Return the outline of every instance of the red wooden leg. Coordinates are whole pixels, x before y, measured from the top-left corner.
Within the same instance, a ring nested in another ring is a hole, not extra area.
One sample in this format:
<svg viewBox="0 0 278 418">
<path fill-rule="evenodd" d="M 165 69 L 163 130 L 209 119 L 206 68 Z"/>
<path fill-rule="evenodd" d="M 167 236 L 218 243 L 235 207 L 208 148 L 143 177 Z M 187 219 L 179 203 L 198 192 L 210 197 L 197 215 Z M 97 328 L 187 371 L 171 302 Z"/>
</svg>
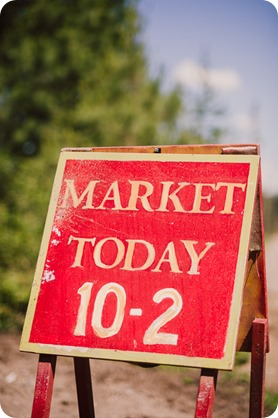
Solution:
<svg viewBox="0 0 278 418">
<path fill-rule="evenodd" d="M 212 418 L 212 413 L 215 395 L 217 380 L 218 370 L 214 369 L 202 369 L 201 372 L 198 394 L 195 413 L 195 418 Z"/>
<path fill-rule="evenodd" d="M 264 418 L 264 392 L 265 370 L 265 364 L 267 348 L 267 334 L 268 336 L 267 328 L 268 326 L 267 319 L 260 319 L 256 318 L 253 322 L 252 335 L 252 343 L 251 366 L 250 389 L 250 399 L 249 418 Z"/>
<path fill-rule="evenodd" d="M 56 355 L 48 355 L 40 354 L 39 358 L 35 388 L 33 404 L 32 413 L 31 418 L 48 418 L 50 414 L 50 410 L 54 379 L 55 373 L 56 359 Z"/>
<path fill-rule="evenodd" d="M 76 381 L 78 402 L 79 410 L 79 414 L 80 418 L 95 418 L 92 387 L 89 358 L 84 358 L 74 357 L 75 375 Z"/>
</svg>

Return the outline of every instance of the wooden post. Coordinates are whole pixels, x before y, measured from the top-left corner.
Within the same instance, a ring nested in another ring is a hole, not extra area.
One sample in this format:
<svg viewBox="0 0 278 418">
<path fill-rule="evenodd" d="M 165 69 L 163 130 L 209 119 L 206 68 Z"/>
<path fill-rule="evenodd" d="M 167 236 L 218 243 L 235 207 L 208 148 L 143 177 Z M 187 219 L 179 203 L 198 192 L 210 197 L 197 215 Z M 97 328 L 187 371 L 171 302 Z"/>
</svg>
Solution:
<svg viewBox="0 0 278 418">
<path fill-rule="evenodd" d="M 195 418 L 212 418 L 212 413 L 215 395 L 216 386 L 217 382 L 218 370 L 214 369 L 202 369 L 201 372 L 200 380 L 195 413 Z"/>
<path fill-rule="evenodd" d="M 80 418 L 95 418 L 92 388 L 91 377 L 89 359 L 85 358 L 74 357 L 75 376 L 76 380 L 77 392 L 78 401 L 79 413 Z"/>
<path fill-rule="evenodd" d="M 50 414 L 51 401 L 52 395 L 55 372 L 56 363 L 57 355 L 50 355 L 40 354 L 39 359 L 38 365 L 36 383 L 33 404 L 32 413 L 31 418 L 48 418 Z"/>
<path fill-rule="evenodd" d="M 260 319 L 256 318 L 253 322 L 252 335 L 252 343 L 251 366 L 250 389 L 250 401 L 249 418 L 264 418 L 264 392 L 265 370 L 265 364 L 267 348 L 267 338 L 268 332 L 267 319 Z"/>
</svg>

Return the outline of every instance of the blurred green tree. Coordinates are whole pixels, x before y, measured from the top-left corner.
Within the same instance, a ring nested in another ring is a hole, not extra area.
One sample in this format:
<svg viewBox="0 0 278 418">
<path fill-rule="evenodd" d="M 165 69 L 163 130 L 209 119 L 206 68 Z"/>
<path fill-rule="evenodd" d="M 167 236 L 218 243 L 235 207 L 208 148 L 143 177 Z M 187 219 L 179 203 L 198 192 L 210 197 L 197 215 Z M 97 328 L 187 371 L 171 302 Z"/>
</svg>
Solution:
<svg viewBox="0 0 278 418">
<path fill-rule="evenodd" d="M 72 147 L 155 144 L 169 142 L 194 141 L 194 136 L 179 131 L 177 120 L 182 111 L 181 92 L 177 89 L 167 93 L 162 93 L 160 78 L 150 79 L 143 47 L 140 41 L 140 18 L 134 1 L 124 0 L 58 0 L 54 2 L 18 0 L 5 4 L 0 16 L 0 161 L 0 221 L 1 225 L 0 246 L 0 272 L 1 276 L 0 291 L 0 328 L 7 328 L 15 321 L 19 322 L 27 301 L 50 193 L 59 152 L 62 147 Z"/>
</svg>

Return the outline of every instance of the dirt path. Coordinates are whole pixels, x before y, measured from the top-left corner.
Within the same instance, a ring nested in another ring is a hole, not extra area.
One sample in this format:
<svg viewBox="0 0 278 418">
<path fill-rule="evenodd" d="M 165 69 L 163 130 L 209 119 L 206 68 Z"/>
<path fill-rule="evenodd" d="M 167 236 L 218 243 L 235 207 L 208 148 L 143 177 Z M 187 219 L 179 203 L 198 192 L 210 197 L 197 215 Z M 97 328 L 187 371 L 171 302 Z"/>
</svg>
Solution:
<svg viewBox="0 0 278 418">
<path fill-rule="evenodd" d="M 164 367 L 158 367 L 146 369 L 126 363 L 91 360 L 91 368 L 94 392 L 96 414 L 97 418 L 188 418 L 194 416 L 199 374 L 199 370 Z M 19 341 L 20 337 L 16 335 L 0 335 L 0 400 L 2 408 L 9 416 L 16 418 L 25 418 L 30 417 L 36 373 L 38 355 L 18 352 Z M 249 365 L 245 365 L 233 372 L 220 372 L 213 418 L 246 418 L 248 414 L 248 395 L 249 385 L 248 381 Z M 271 351 L 267 357 L 266 386 L 270 389 L 278 392 L 278 287 L 277 273 L 278 269 L 278 234 L 267 243 L 267 261 L 270 327 Z M 73 359 L 59 357 L 57 365 L 51 416 L 55 418 L 74 418 L 78 417 L 73 370 Z"/>
<path fill-rule="evenodd" d="M 199 370 L 159 367 L 145 369 L 138 366 L 119 362 L 97 361 L 91 361 L 91 369 L 94 392 L 96 418 L 193 418 L 195 409 L 195 402 L 198 386 Z M 3 410 L 9 415 L 15 418 L 30 418 L 37 363 L 37 355 L 25 353 L 18 353 L 19 336 L 2 335 L 0 359 L 1 365 L 1 380 L 0 397 Z M 215 408 L 215 418 L 242 418 L 248 416 L 248 399 L 246 381 L 242 378 L 245 374 L 237 373 L 237 380 L 231 381 L 231 373 L 221 372 Z M 72 359 L 59 357 L 57 365 L 51 416 L 57 418 L 78 418 Z"/>
</svg>

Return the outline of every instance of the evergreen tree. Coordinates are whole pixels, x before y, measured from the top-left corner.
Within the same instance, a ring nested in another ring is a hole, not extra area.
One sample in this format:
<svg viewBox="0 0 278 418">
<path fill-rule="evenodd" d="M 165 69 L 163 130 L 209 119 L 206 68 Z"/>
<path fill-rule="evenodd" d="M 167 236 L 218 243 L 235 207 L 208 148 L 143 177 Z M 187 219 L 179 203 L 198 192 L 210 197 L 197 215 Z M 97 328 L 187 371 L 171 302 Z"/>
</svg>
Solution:
<svg viewBox="0 0 278 418">
<path fill-rule="evenodd" d="M 178 91 L 162 94 L 160 80 L 149 78 L 143 47 L 139 41 L 140 23 L 135 3 L 127 0 L 59 0 L 48 2 L 41 0 L 19 0 L 5 4 L 0 16 L 0 187 L 0 220 L 2 228 L 0 242 L 1 286 L 0 290 L 2 327 L 8 326 L 12 306 L 16 304 L 19 311 L 24 309 L 28 296 L 55 170 L 60 148 L 73 147 L 152 144 L 179 141 L 177 119 L 181 109 L 181 97 Z"/>
</svg>

